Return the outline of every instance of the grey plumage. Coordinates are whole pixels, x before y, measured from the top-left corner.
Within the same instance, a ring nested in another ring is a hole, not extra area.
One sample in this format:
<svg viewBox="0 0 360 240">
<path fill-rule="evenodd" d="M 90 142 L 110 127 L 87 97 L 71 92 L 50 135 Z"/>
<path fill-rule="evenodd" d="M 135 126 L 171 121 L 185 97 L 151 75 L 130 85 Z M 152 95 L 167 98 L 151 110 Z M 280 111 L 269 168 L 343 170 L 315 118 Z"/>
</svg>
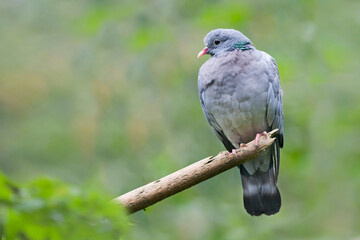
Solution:
<svg viewBox="0 0 360 240">
<path fill-rule="evenodd" d="M 238 31 L 229 29 L 216 29 L 207 34 L 204 40 L 206 48 L 198 55 L 208 54 L 212 56 L 202 65 L 199 72 L 198 83 L 200 100 L 205 116 L 216 135 L 223 143 L 226 149 L 230 152 L 235 148 L 239 148 L 241 143 L 245 143 L 254 139 L 257 133 L 277 128 L 280 130 L 274 145 L 258 155 L 256 159 L 239 166 L 242 178 L 244 205 L 248 213 L 252 215 L 259 215 L 263 214 L 270 215 L 279 211 L 281 203 L 280 195 L 276 184 L 279 171 L 279 165 L 280 155 L 279 148 L 283 146 L 283 127 L 282 94 L 277 66 L 275 60 L 268 54 L 256 49 L 248 38 Z"/>
</svg>

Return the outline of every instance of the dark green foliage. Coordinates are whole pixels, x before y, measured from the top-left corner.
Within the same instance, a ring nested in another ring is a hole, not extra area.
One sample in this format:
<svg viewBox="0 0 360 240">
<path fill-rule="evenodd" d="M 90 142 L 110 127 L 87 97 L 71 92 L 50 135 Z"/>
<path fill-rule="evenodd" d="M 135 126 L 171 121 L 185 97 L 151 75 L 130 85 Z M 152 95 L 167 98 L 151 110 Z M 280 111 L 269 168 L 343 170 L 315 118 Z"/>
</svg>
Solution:
<svg viewBox="0 0 360 240">
<path fill-rule="evenodd" d="M 39 179 L 30 183 L 23 187 L 20 187 L 10 182 L 1 174 L 0 177 L 0 227 L 2 239 L 25 240 L 55 240 L 72 239 L 76 240 L 105 239 L 119 239 L 127 233 L 129 225 L 129 221 L 124 209 L 114 203 L 109 202 L 110 197 L 98 191 L 88 190 L 84 190 L 74 187 L 72 187 L 60 182 L 46 178 Z"/>
</svg>

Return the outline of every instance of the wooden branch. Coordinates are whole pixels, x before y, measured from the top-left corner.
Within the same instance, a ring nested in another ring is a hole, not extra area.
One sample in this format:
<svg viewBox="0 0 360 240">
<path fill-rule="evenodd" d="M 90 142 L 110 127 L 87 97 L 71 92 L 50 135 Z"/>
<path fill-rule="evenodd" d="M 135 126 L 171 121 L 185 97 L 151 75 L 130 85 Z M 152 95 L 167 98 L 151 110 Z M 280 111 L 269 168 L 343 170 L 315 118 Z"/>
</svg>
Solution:
<svg viewBox="0 0 360 240">
<path fill-rule="evenodd" d="M 117 197 L 113 201 L 123 205 L 128 209 L 129 213 L 133 213 L 150 206 L 160 201 L 184 190 L 199 183 L 252 159 L 260 152 L 272 145 L 275 140 L 274 138 L 279 129 L 275 129 L 259 139 L 258 146 L 255 146 L 254 140 L 248 143 L 243 147 L 237 150 L 237 158 L 234 154 L 230 154 L 226 151 L 221 152 L 216 156 L 211 156 L 199 161 L 173 173 L 169 175 Z"/>
</svg>

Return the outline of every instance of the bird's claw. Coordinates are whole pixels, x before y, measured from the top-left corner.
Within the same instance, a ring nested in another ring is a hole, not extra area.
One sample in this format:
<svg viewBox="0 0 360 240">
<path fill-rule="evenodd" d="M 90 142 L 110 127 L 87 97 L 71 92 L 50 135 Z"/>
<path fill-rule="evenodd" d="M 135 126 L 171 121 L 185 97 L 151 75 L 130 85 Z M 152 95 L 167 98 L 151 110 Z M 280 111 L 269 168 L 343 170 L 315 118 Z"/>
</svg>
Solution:
<svg viewBox="0 0 360 240">
<path fill-rule="evenodd" d="M 232 153 L 235 157 L 235 158 L 239 157 L 237 155 L 237 153 L 236 149 L 232 149 Z"/>
<path fill-rule="evenodd" d="M 232 149 L 231 153 L 229 152 L 226 154 L 232 154 L 237 158 L 238 157 L 237 154 L 237 150 L 236 149 Z M 241 143 L 239 148 L 246 147 L 247 145 L 243 143 Z"/>
<path fill-rule="evenodd" d="M 256 134 L 255 141 L 255 145 L 257 148 L 259 140 L 261 136 L 265 136 L 268 134 L 266 133 L 268 132 L 264 131 L 261 133 Z"/>
<path fill-rule="evenodd" d="M 232 151 L 231 152 L 227 152 L 226 155 L 229 156 L 227 155 L 231 154 L 237 158 L 238 157 L 237 154 L 237 150 L 236 149 L 232 149 Z"/>
</svg>

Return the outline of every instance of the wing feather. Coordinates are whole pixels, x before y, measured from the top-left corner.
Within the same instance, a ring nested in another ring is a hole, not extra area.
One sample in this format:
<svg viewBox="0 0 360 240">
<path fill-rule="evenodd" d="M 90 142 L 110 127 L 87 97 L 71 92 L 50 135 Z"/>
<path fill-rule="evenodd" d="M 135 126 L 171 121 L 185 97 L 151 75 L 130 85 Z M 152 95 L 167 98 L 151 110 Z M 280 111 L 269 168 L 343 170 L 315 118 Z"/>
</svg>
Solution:
<svg viewBox="0 0 360 240">
<path fill-rule="evenodd" d="M 204 114 L 212 129 L 216 135 L 222 142 L 227 150 L 227 151 L 231 152 L 235 148 L 229 140 L 228 140 L 219 124 L 217 122 L 213 115 L 208 111 L 205 105 L 204 98 L 204 90 L 200 90 L 200 100 L 201 106 L 203 110 Z"/>
<path fill-rule="evenodd" d="M 279 74 L 276 62 L 272 57 L 271 59 L 270 66 L 272 74 L 269 80 L 269 86 L 267 100 L 267 113 L 266 111 L 267 122 L 270 130 L 279 129 L 279 133 L 276 140 L 274 147 L 275 148 L 273 156 L 275 164 L 275 176 L 277 180 L 277 178 L 279 171 L 280 157 L 279 148 L 282 148 L 284 140 L 283 139 L 283 111 L 282 102 L 283 92 L 281 88 L 280 83 Z"/>
</svg>

